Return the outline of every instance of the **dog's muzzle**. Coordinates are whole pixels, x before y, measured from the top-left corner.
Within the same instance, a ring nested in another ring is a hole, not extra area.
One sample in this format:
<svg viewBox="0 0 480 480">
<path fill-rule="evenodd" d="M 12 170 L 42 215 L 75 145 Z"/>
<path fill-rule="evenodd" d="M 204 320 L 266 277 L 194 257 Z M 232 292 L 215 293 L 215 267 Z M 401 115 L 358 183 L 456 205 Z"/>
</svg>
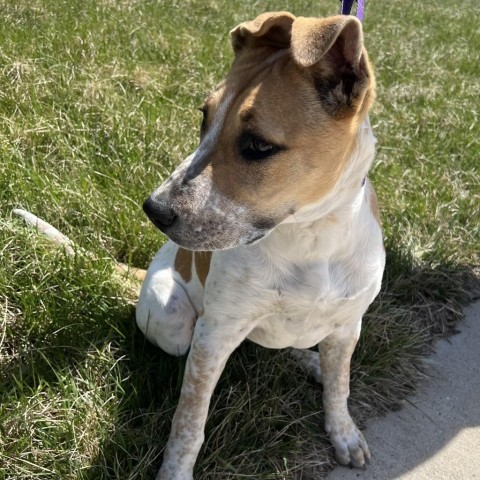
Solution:
<svg viewBox="0 0 480 480">
<path fill-rule="evenodd" d="M 222 250 L 256 242 L 274 228 L 278 221 L 270 219 L 256 217 L 248 206 L 236 202 L 216 190 L 207 176 L 196 176 L 195 181 L 185 182 L 182 171 L 175 173 L 146 199 L 143 205 L 143 210 L 155 226 L 171 240 L 181 247 L 191 250 L 207 251 Z"/>
</svg>

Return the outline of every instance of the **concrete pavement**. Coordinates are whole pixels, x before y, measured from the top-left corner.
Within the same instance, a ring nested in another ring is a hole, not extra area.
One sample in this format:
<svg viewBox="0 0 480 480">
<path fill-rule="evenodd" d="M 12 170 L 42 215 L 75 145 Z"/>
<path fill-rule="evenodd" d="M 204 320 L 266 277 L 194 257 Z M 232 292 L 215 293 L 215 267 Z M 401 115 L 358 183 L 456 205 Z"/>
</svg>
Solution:
<svg viewBox="0 0 480 480">
<path fill-rule="evenodd" d="M 366 471 L 362 471 L 339 466 L 327 476 L 328 480 L 480 480 L 480 300 L 465 309 L 466 318 L 459 328 L 461 333 L 437 344 L 436 352 L 431 358 L 435 374 L 419 390 L 414 396 L 408 398 L 405 408 L 372 421 L 364 432 L 372 454 L 372 460 Z"/>
</svg>

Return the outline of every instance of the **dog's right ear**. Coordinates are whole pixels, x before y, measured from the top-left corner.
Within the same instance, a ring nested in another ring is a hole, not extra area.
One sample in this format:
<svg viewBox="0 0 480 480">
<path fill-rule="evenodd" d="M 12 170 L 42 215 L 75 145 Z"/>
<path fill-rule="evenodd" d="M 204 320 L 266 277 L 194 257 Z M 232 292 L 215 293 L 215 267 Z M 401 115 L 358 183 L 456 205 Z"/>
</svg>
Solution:
<svg viewBox="0 0 480 480">
<path fill-rule="evenodd" d="M 263 47 L 267 46 L 280 49 L 285 48 L 289 48 L 290 44 L 292 26 L 295 16 L 287 12 L 269 12 L 260 15 L 252 21 L 242 23 L 235 28 L 230 32 L 233 49 L 236 55 L 246 47 L 250 48 Z"/>
<path fill-rule="evenodd" d="M 358 112 L 366 113 L 370 107 L 374 96 L 374 80 L 373 73 L 369 65 L 367 53 L 363 47 L 363 36 L 361 23 L 356 17 L 343 15 L 324 18 L 296 18 L 292 26 L 291 41 L 292 58 L 301 68 L 311 73 L 320 98 L 326 111 L 336 118 L 353 115 Z"/>
</svg>

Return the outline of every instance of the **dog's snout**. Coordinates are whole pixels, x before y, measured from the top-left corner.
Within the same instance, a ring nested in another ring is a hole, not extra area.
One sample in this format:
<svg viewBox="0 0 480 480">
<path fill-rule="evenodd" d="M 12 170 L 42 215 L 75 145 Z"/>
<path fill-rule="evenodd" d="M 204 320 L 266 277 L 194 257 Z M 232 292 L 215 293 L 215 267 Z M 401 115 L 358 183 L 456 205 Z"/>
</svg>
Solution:
<svg viewBox="0 0 480 480">
<path fill-rule="evenodd" d="M 143 203 L 143 209 L 146 214 L 153 223 L 158 228 L 163 232 L 173 225 L 177 218 L 177 215 L 174 210 L 171 206 L 160 201 L 151 196 Z"/>
</svg>

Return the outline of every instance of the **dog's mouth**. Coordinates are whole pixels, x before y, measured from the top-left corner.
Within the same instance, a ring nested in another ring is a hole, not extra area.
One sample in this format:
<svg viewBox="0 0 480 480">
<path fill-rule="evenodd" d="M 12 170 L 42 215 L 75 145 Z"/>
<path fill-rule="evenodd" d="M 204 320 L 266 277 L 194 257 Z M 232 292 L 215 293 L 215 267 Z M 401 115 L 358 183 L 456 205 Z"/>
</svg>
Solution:
<svg viewBox="0 0 480 480">
<path fill-rule="evenodd" d="M 244 245 L 252 245 L 264 238 L 268 232 L 259 232 L 255 229 L 251 230 L 243 229 L 238 226 L 212 226 L 205 232 L 201 226 L 182 226 L 180 221 L 174 227 L 166 230 L 161 229 L 170 239 L 180 246 L 187 249 L 197 251 L 206 251 L 225 250 L 238 247 Z"/>
<path fill-rule="evenodd" d="M 250 245 L 265 237 L 266 233 L 261 233 L 263 234 L 259 234 L 250 240 L 246 242 L 246 245 Z"/>
</svg>

